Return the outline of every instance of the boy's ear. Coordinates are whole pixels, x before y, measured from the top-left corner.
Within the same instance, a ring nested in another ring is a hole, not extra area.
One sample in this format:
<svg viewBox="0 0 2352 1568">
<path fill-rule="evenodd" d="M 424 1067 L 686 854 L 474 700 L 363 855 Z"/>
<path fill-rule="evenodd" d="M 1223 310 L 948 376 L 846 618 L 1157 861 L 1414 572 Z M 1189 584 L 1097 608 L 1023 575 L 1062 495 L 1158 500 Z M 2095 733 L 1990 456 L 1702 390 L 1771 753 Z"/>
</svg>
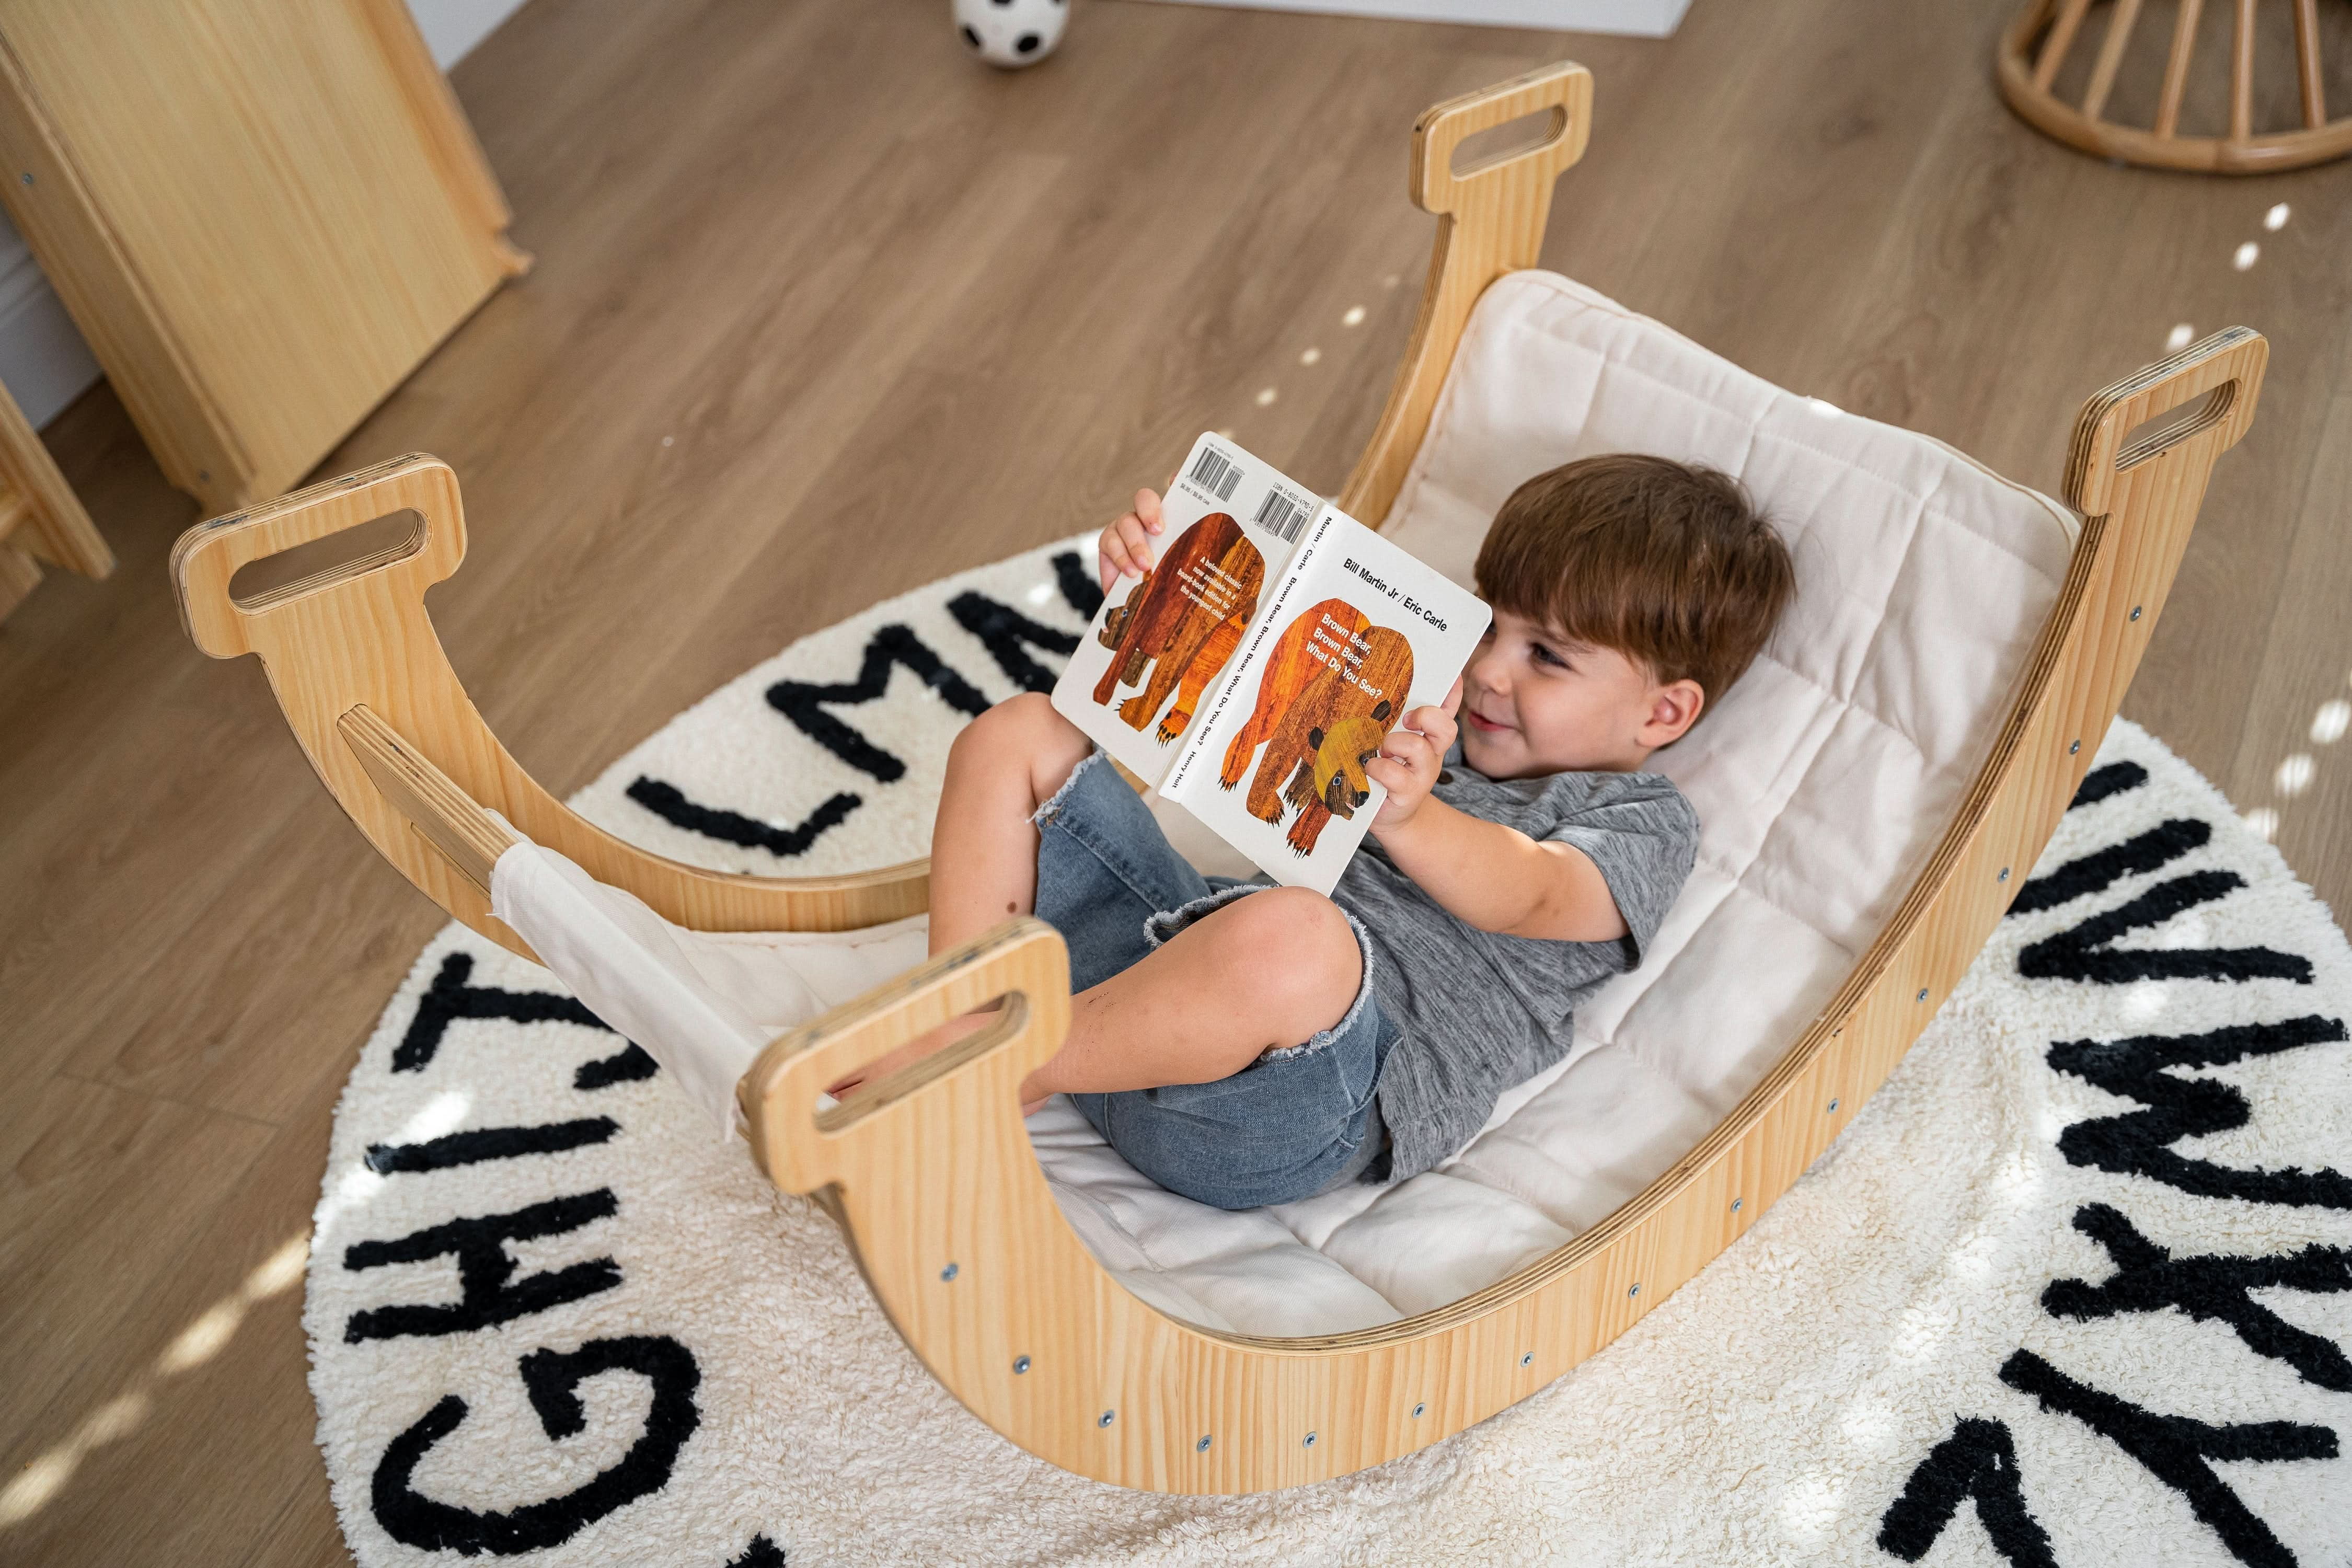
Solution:
<svg viewBox="0 0 2352 1568">
<path fill-rule="evenodd" d="M 1636 738 L 1638 744 L 1654 750 L 1677 741 L 1696 721 L 1705 705 L 1705 692 L 1696 681 L 1685 678 L 1653 688 L 1647 717 Z"/>
</svg>

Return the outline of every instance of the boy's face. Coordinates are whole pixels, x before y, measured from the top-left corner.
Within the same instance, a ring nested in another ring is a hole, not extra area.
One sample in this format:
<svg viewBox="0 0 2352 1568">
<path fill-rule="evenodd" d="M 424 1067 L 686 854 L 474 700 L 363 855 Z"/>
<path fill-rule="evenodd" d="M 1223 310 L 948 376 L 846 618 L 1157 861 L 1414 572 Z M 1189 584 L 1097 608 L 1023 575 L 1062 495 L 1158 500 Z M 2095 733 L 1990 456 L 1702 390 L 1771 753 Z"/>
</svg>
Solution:
<svg viewBox="0 0 2352 1568">
<path fill-rule="evenodd" d="M 1491 778 L 1522 778 L 1571 771 L 1635 771 L 1643 766 L 1651 752 L 1680 736 L 1696 721 L 1705 698 L 1695 681 L 1657 682 L 1645 667 L 1617 650 L 1573 642 L 1549 626 L 1501 608 L 1465 672 L 1458 732 L 1467 763 Z"/>
</svg>

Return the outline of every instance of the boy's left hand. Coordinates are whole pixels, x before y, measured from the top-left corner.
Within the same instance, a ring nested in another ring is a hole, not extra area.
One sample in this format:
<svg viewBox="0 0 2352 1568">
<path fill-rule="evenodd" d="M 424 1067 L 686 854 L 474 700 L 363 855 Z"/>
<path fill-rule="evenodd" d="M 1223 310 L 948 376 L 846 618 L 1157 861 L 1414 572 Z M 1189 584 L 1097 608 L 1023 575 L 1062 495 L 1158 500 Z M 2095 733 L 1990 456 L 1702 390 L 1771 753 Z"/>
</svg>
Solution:
<svg viewBox="0 0 2352 1568">
<path fill-rule="evenodd" d="M 1437 781 L 1444 759 L 1454 744 L 1457 732 L 1456 712 L 1462 699 L 1463 684 L 1458 678 L 1441 704 L 1410 710 L 1402 716 L 1399 727 L 1385 737 L 1380 755 L 1366 764 L 1366 773 L 1381 784 L 1388 792 L 1371 826 L 1376 829 L 1393 829 L 1412 819 Z"/>
</svg>

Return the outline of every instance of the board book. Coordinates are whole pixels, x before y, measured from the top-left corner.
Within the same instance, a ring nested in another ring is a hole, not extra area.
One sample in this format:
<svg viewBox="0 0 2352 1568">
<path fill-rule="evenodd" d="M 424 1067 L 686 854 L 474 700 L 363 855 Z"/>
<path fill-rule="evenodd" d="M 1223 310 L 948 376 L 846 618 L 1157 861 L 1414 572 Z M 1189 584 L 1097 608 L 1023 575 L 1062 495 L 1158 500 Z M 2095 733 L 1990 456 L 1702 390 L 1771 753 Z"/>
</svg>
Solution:
<svg viewBox="0 0 2352 1568">
<path fill-rule="evenodd" d="M 1328 892 L 1367 832 L 1386 792 L 1365 770 L 1405 710 L 1442 700 L 1483 637 L 1491 614 L 1475 595 L 1231 442 L 1210 433 L 1198 438 L 1163 501 L 1163 531 L 1151 542 L 1155 564 L 1139 579 L 1118 579 L 1052 692 L 1055 706 L 1122 765 L 1224 838 L 1278 881 Z"/>
</svg>

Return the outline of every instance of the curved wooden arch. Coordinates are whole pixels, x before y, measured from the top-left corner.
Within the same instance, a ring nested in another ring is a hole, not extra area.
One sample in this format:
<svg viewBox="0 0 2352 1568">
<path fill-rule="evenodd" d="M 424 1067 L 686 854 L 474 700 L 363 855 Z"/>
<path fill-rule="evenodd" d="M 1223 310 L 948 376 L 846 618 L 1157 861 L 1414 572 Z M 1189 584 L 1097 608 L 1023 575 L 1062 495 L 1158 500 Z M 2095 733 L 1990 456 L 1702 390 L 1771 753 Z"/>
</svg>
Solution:
<svg viewBox="0 0 2352 1568">
<path fill-rule="evenodd" d="M 968 1407 L 1011 1440 L 1064 1468 L 1112 1484 L 1176 1492 L 1244 1492 L 1327 1479 L 1413 1451 L 1524 1398 L 1606 1344 L 1738 1237 L 1823 1150 L 1898 1060 L 1977 953 L 2064 810 L 2147 645 L 2218 457 L 2245 433 L 2257 403 L 2268 347 L 2259 333 L 2233 327 L 2097 394 L 2077 418 L 2063 495 L 2086 517 L 2063 584 L 1987 759 L 1902 904 L 1834 996 L 1760 1084 L 1697 1147 L 1605 1221 L 1495 1285 L 1433 1311 L 1355 1332 L 1281 1340 L 1203 1331 L 1147 1306 L 1102 1268 L 1064 1221 L 1029 1145 L 1017 1086 L 1057 1048 L 1068 1024 L 1067 964 L 1059 936 L 1035 920 L 1014 921 L 772 1042 L 738 1087 L 755 1158 L 782 1189 L 815 1195 L 838 1220 L 878 1301 L 919 1358 Z M 708 929 L 812 929 L 867 923 L 922 908 L 920 867 L 807 882 L 715 877 L 629 847 L 579 819 L 520 773 L 465 699 L 422 610 L 423 589 L 454 571 L 464 543 L 454 477 L 435 460 L 413 457 L 190 531 L 173 559 L 191 637 L 216 658 L 258 651 L 307 754 L 361 828 L 418 887 L 484 934 L 524 951 L 488 913 L 479 886 L 508 835 L 486 806 L 683 924 Z M 1565 64 L 1433 109 L 1415 130 L 1414 196 L 1442 217 L 1422 313 L 1386 411 L 1344 498 L 1362 516 L 1384 516 L 1423 435 L 1470 306 L 1492 278 L 1535 260 L 1554 176 L 1583 149 L 1591 100 L 1587 73 Z M 239 606 L 226 591 L 237 564 L 406 506 L 426 520 L 408 544 Z M 996 1026 L 829 1105 L 818 1091 L 938 1024 L 1003 997 Z M 1451 171 L 1451 148 L 1474 132 L 1546 108 L 1558 110 L 1549 141 L 1481 171 Z"/>
</svg>

